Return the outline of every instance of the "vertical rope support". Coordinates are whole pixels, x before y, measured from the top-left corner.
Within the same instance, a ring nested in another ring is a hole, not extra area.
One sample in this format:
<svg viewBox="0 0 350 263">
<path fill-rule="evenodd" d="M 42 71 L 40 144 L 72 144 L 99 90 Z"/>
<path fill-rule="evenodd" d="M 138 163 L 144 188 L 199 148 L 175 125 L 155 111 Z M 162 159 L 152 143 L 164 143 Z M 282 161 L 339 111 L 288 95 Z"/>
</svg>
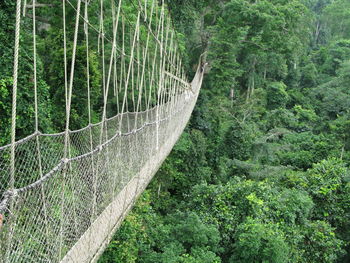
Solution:
<svg viewBox="0 0 350 263">
<path fill-rule="evenodd" d="M 160 47 L 160 55 L 159 74 L 159 83 L 157 95 L 157 110 L 156 139 L 156 149 L 158 152 L 159 148 L 159 130 L 160 114 L 161 114 L 160 110 L 161 100 L 161 96 L 163 89 L 163 77 L 164 73 L 162 69 L 163 67 L 163 58 L 164 60 L 163 53 L 164 49 L 163 48 L 164 28 L 164 5 L 162 5 L 160 19 L 161 34 Z"/>
<path fill-rule="evenodd" d="M 69 82 L 67 98 L 66 109 L 66 121 L 64 149 L 64 162 L 66 163 L 69 151 L 69 134 L 70 120 L 71 104 L 73 84 L 74 78 L 75 60 L 76 56 L 77 42 L 79 25 L 79 21 L 81 4 L 81 0 L 78 0 L 77 7 L 75 27 L 73 47 L 71 66 L 70 78 Z M 63 176 L 63 184 L 61 210 L 60 234 L 59 251 L 59 259 L 63 258 L 62 257 L 63 243 L 63 226 L 64 220 L 63 216 L 64 202 L 64 194 L 65 182 L 66 175 L 67 165 L 65 165 Z M 65 12 L 64 14 L 64 22 L 65 20 Z"/>
<path fill-rule="evenodd" d="M 100 139 L 100 146 L 103 142 L 103 138 L 104 136 L 106 142 L 108 139 L 108 135 L 106 117 L 106 111 L 109 89 L 109 83 L 107 87 L 106 78 L 106 73 L 105 50 L 105 42 L 104 9 L 104 0 L 100 0 L 100 19 L 101 31 L 101 35 L 102 67 L 103 88 L 103 92 L 104 96 L 103 97 L 104 101 L 103 108 L 103 113 L 101 126 Z M 109 148 L 107 145 L 106 149 L 106 153 L 107 152 L 105 156 L 106 160 L 102 163 L 101 164 L 100 158 L 102 154 L 98 154 L 98 163 L 102 165 L 104 168 L 108 167 L 106 168 L 108 169 L 102 169 L 108 173 L 109 157 Z M 94 214 L 96 214 L 97 208 L 97 189 L 98 185 L 97 176 L 95 178 L 94 189 L 95 187 L 94 194 Z"/>
<path fill-rule="evenodd" d="M 88 103 L 88 120 L 90 126 L 91 124 L 91 99 L 90 78 L 90 74 L 89 49 L 89 40 L 88 15 L 88 1 L 85 2 L 84 17 L 84 28 L 86 44 L 86 69 L 87 83 Z M 91 126 L 90 128 L 90 134 L 91 132 Z"/>
<path fill-rule="evenodd" d="M 121 82 L 119 91 L 121 94 L 123 87 L 124 85 L 125 87 L 125 83 L 126 79 L 124 75 L 126 74 L 125 56 L 125 20 L 123 15 L 122 18 L 122 49 L 121 70 L 121 75 L 120 80 L 121 78 L 120 84 Z"/>
<path fill-rule="evenodd" d="M 117 74 L 116 59 L 117 61 L 116 53 L 118 52 L 114 52 L 114 54 L 113 61 L 114 59 L 113 68 L 113 93 L 114 97 L 116 97 L 118 102 L 118 96 L 116 88 L 117 86 Z M 113 27 L 113 33 L 115 29 L 116 17 L 116 11 L 115 2 L 114 0 L 110 0 L 111 2 L 112 21 Z M 118 112 L 119 114 L 119 111 Z"/>
<path fill-rule="evenodd" d="M 104 98 L 103 118 L 104 121 L 106 118 L 106 108 L 108 93 L 108 89 L 109 89 L 112 72 L 112 69 L 115 56 L 114 55 L 116 54 L 117 40 L 116 42 L 118 28 L 120 12 L 121 8 L 122 0 L 119 0 L 119 3 L 117 17 L 115 23 L 113 27 L 113 36 L 112 51 L 110 57 L 110 61 L 107 79 L 107 85 L 106 83 L 107 88 L 106 92 L 107 92 L 106 96 Z"/>
<path fill-rule="evenodd" d="M 119 22 L 120 12 L 121 10 L 122 0 L 119 0 L 117 15 L 116 19 L 113 19 L 113 36 L 112 51 L 110 57 L 110 61 L 107 80 L 107 96 L 105 96 L 104 106 L 103 113 L 103 118 L 105 121 L 106 117 L 106 108 L 107 104 L 108 92 L 110 84 L 112 72 L 112 68 L 116 67 L 115 66 L 116 60 L 117 39 L 117 35 Z M 114 193 L 116 186 L 116 176 L 113 176 L 113 181 L 111 187 L 111 199 L 113 200 Z M 109 222 L 110 228 L 112 223 L 111 220 L 113 216 L 114 215 L 110 214 L 110 218 Z M 108 137 L 105 139 L 108 140 Z M 108 136 L 107 133 L 106 136 Z M 112 214 L 112 209 L 111 212 Z"/>
<path fill-rule="evenodd" d="M 65 97 L 66 111 L 68 107 L 68 83 L 67 62 L 67 47 L 66 26 L 66 11 L 65 7 L 66 3 L 66 0 L 62 0 L 62 8 L 63 28 L 63 35 L 64 57 L 64 72 L 65 92 Z M 65 183 L 63 180 L 61 198 L 62 201 L 60 207 L 60 213 L 61 217 L 60 220 L 60 225 L 58 249 L 58 259 L 60 260 L 61 259 L 63 240 L 63 217 L 62 217 L 64 206 L 64 197 Z M 63 176 L 65 179 L 65 174 Z"/>
<path fill-rule="evenodd" d="M 105 81 L 105 63 L 104 52 L 105 54 L 104 45 L 104 19 L 103 4 L 103 0 L 100 0 L 99 5 L 100 3 L 100 15 L 99 26 L 98 47 L 98 54 L 103 53 L 101 54 L 102 58 L 102 84 L 103 96 L 103 101 L 105 101 L 106 86 Z M 92 220 L 94 220 L 96 215 L 97 197 L 97 175 L 99 174 L 100 156 L 99 154 L 96 159 L 96 165 L 97 165 L 95 173 L 93 176 L 93 191 L 92 212 Z M 99 145 L 103 144 L 102 143 L 103 137 L 103 132 L 105 124 L 105 120 L 103 115 L 102 120 L 99 141 Z M 104 110 L 103 113 L 104 115 Z"/>
<path fill-rule="evenodd" d="M 170 96 L 169 111 L 172 116 L 173 113 L 173 106 L 175 93 L 174 91 L 176 83 L 176 79 L 175 81 L 174 77 L 170 83 Z M 174 39 L 174 31 L 172 31 L 171 40 L 172 40 L 172 44 L 171 48 L 172 52 L 171 61 L 172 64 L 177 65 L 176 62 L 176 47 Z M 171 71 L 174 76 L 177 76 L 177 66 L 175 67 L 171 67 L 172 69 Z"/>
<path fill-rule="evenodd" d="M 15 35 L 14 58 L 13 81 L 13 86 L 12 107 L 11 130 L 11 158 L 10 185 L 11 189 L 14 189 L 15 181 L 15 152 L 16 132 L 16 127 L 17 105 L 17 100 L 18 78 L 18 67 L 19 55 L 20 43 L 19 45 L 20 38 L 20 34 L 21 12 L 21 0 L 17 0 L 16 20 L 15 31 Z"/>
<path fill-rule="evenodd" d="M 132 65 L 131 70 L 131 81 L 132 97 L 132 111 L 134 112 L 136 111 L 135 100 L 135 89 L 134 85 L 135 87 L 134 74 L 135 76 L 134 71 L 134 60 L 131 65 Z M 139 41 L 135 42 L 138 43 L 138 42 Z M 136 28 L 135 31 L 136 33 Z M 137 52 L 136 53 L 137 55 Z"/>
<path fill-rule="evenodd" d="M 138 116 L 140 101 L 141 103 L 142 91 L 143 87 L 141 86 L 140 77 L 141 77 L 140 70 L 140 26 L 136 27 L 137 33 L 137 58 L 138 62 L 137 73 L 137 83 L 138 97 L 136 109 L 135 118 L 134 129 L 136 130 L 137 128 Z M 141 175 L 139 173 L 137 176 L 137 183 L 133 197 L 133 203 L 136 201 L 139 185 L 141 179 Z M 138 142 L 138 136 L 139 136 L 136 132 L 135 137 L 136 139 L 134 143 L 136 149 L 139 147 Z M 134 160 L 137 162 L 142 164 L 144 160 Z M 136 155 L 140 158 L 143 156 Z"/>
<path fill-rule="evenodd" d="M 104 10 L 104 0 L 100 0 L 100 36 L 101 40 L 100 40 L 102 71 L 102 79 L 103 101 L 103 110 L 101 122 L 101 126 L 99 140 L 99 145 L 103 144 L 103 138 L 108 136 L 107 132 L 106 111 L 108 95 L 108 87 L 106 84 L 106 75 L 105 52 L 105 43 Z M 105 167 L 109 165 L 109 159 L 108 161 L 109 152 L 108 145 L 106 148 L 107 154 L 105 155 L 101 152 L 97 154 L 97 169 L 96 174 L 93 178 L 93 203 L 92 214 L 94 219 L 97 213 L 98 207 L 97 209 L 98 176 L 101 177 L 102 173 L 106 171 Z M 106 157 L 106 160 L 103 160 L 104 157 Z"/>
<path fill-rule="evenodd" d="M 12 105 L 11 128 L 11 140 L 10 175 L 10 180 L 9 185 L 12 192 L 15 188 L 15 159 L 16 127 L 17 105 L 17 100 L 18 78 L 18 63 L 19 59 L 20 39 L 20 34 L 21 12 L 21 0 L 17 0 L 16 5 L 16 15 L 15 36 L 14 57 L 13 80 L 13 86 Z M 8 234 L 8 248 L 6 254 L 6 260 L 8 263 L 12 244 L 14 226 L 10 223 L 10 228 Z M 13 208 L 13 202 L 11 199 L 10 206 L 10 212 Z"/>
<path fill-rule="evenodd" d="M 38 156 L 38 163 L 40 176 L 41 180 L 43 177 L 41 149 L 40 148 L 39 132 L 38 101 L 38 90 L 37 85 L 38 87 L 37 78 L 37 55 L 36 32 L 36 0 L 33 0 L 33 8 L 32 12 L 33 20 L 33 53 L 34 83 L 34 93 L 35 115 L 35 123 L 36 143 L 36 149 Z M 41 189 L 41 193 L 43 201 L 43 208 L 45 227 L 46 234 L 46 238 L 50 237 L 49 236 L 49 227 L 47 214 L 46 201 L 45 190 L 44 192 L 44 187 L 42 184 Z"/>
<path fill-rule="evenodd" d="M 148 110 L 151 106 L 152 100 L 152 94 L 154 79 L 154 77 L 156 69 L 156 61 L 158 50 L 158 45 L 156 45 L 155 50 L 153 55 L 152 66 L 152 70 L 149 82 L 149 92 L 148 97 L 147 108 Z M 151 19 L 152 21 L 153 16 L 153 10 L 155 9 L 154 6 L 156 5 L 155 0 L 152 1 L 151 15 Z M 159 36 L 160 28 L 161 27 L 157 27 L 157 37 Z M 148 111 L 147 113 L 147 119 L 149 118 Z M 151 20 L 149 23 L 149 26 L 151 26 Z"/>
<path fill-rule="evenodd" d="M 130 78 L 131 71 L 134 58 L 135 49 L 137 37 L 137 33 L 140 23 L 140 17 L 141 13 L 139 11 L 138 14 L 137 21 L 136 25 L 133 40 L 131 51 L 130 61 L 129 64 L 128 73 L 126 77 L 125 87 L 124 94 L 122 109 L 121 115 L 120 124 L 119 130 L 121 131 L 122 128 L 123 114 L 127 98 L 127 94 L 128 86 Z M 127 209 L 125 208 L 127 197 L 127 192 L 126 190 L 124 197 L 123 206 L 123 210 L 122 208 L 123 213 L 122 217 L 124 216 Z M 130 138 L 129 136 L 128 139 Z"/>
<path fill-rule="evenodd" d="M 143 87 L 145 78 L 146 63 L 148 55 L 149 44 L 150 40 L 150 36 L 151 32 L 149 31 L 148 31 L 146 43 L 145 51 L 143 54 L 143 58 L 142 73 L 140 86 Z M 152 21 L 153 12 L 154 0 L 152 2 L 152 6 L 150 14 L 150 17 L 149 26 L 151 25 Z M 147 116 L 148 118 L 149 102 L 148 104 L 146 100 L 145 104 L 146 106 Z M 146 10 L 147 5 L 147 1 L 145 1 L 145 14 L 147 14 L 147 9 Z M 147 15 L 146 15 L 144 19 L 145 19 L 145 23 L 147 23 Z M 147 94 L 147 93 L 145 90 L 145 98 Z M 139 105 L 140 101 L 139 100 L 138 105 L 139 107 Z M 137 108 L 137 112 L 138 110 L 140 108 Z M 138 96 L 141 97 L 142 100 L 142 96 Z M 140 7 L 141 9 L 141 4 Z"/>
<path fill-rule="evenodd" d="M 176 108 L 176 104 L 178 95 L 178 82 L 179 81 L 175 80 L 173 86 L 173 95 L 172 110 L 170 111 L 175 112 Z M 177 67 L 175 71 L 175 75 L 178 76 L 180 69 L 181 63 L 179 63 L 177 62 L 178 52 L 177 54 L 177 49 L 175 49 L 174 59 L 175 63 L 176 66 L 177 64 Z"/>
<path fill-rule="evenodd" d="M 33 19 L 33 56 L 34 78 L 34 90 L 35 110 L 35 132 L 38 132 L 39 128 L 38 111 L 38 104 L 37 85 L 37 62 L 36 43 L 36 9 L 35 4 L 36 6 L 36 0 L 33 0 L 33 15 L 32 13 Z"/>
<path fill-rule="evenodd" d="M 27 1 L 28 0 L 24 0 L 23 7 L 23 17 L 27 16 L 26 15 Z M 34 5 L 35 5 L 33 2 L 33 7 L 34 9 Z"/>
<path fill-rule="evenodd" d="M 107 94 L 106 93 L 106 82 L 105 63 L 105 44 L 104 25 L 104 7 L 103 0 L 100 0 L 100 27 L 101 43 L 102 61 L 102 74 L 103 86 L 104 96 L 107 96 L 109 95 Z M 104 101 L 105 100 L 107 99 L 104 97 Z M 104 122 L 104 119 L 103 120 Z M 104 126 L 104 123 L 103 124 Z"/>
<path fill-rule="evenodd" d="M 129 64 L 128 73 L 126 77 L 125 88 L 124 93 L 124 97 L 122 107 L 122 113 L 123 113 L 125 108 L 127 99 L 127 91 L 129 83 L 131 73 L 132 69 L 132 65 L 133 63 L 135 50 L 137 34 L 137 31 L 135 30 L 132 47 L 131 50 L 130 60 Z M 136 29 L 139 27 L 140 21 L 140 12 L 138 12 L 138 16 L 137 20 Z M 123 114 L 121 116 L 122 116 L 121 119 L 123 118 Z M 121 122 L 120 123 L 121 125 Z"/>
<path fill-rule="evenodd" d="M 177 98 L 176 101 L 176 103 L 177 107 L 180 99 L 180 97 L 183 91 L 181 84 L 180 83 L 177 89 L 177 95 L 179 95 L 175 98 Z M 179 54 L 178 55 L 178 61 L 180 65 L 181 68 L 182 64 L 182 63 L 180 59 Z M 181 76 L 182 69 L 180 68 L 178 72 L 178 75 Z"/>
<path fill-rule="evenodd" d="M 89 31 L 88 22 L 89 24 L 88 8 L 89 2 L 85 0 L 84 17 L 84 27 L 86 46 L 86 67 L 87 83 L 88 103 L 87 104 L 88 110 L 89 134 L 90 146 L 90 151 L 92 151 L 94 146 L 93 145 L 92 125 L 91 106 L 91 97 L 90 76 L 90 67 L 89 46 Z M 92 178 L 93 182 L 96 175 L 95 166 L 95 160 L 94 155 L 91 155 L 91 162 Z M 90 216 L 90 224 L 91 226 L 94 220 L 93 213 L 93 212 Z M 89 241 L 89 251 L 91 251 L 91 244 Z M 92 234 L 90 231 L 90 239 L 92 239 Z"/>
<path fill-rule="evenodd" d="M 137 101 L 135 102 L 134 113 L 135 113 L 134 128 L 135 130 L 137 127 L 137 122 L 139 107 L 139 99 L 142 91 L 140 89 L 140 27 L 138 27 L 137 30 L 137 37 L 136 56 L 137 63 L 136 86 L 136 91 L 138 92 Z"/>
<path fill-rule="evenodd" d="M 165 40 L 164 44 L 165 43 L 163 52 L 165 57 L 164 56 L 162 67 L 162 83 L 161 100 L 161 104 L 164 105 L 166 104 L 166 94 L 168 87 L 168 80 L 167 82 L 165 71 L 166 73 L 166 66 L 168 59 L 168 52 L 167 54 L 168 48 L 169 30 L 169 24 L 166 24 Z M 164 107 L 162 107 L 162 110 L 160 115 L 162 119 L 163 118 L 164 112 L 167 109 Z M 164 28 L 165 17 L 163 17 L 163 26 Z"/>
<path fill-rule="evenodd" d="M 65 91 L 65 95 L 66 109 L 68 106 L 67 104 L 68 100 L 68 82 L 67 63 L 67 49 L 66 24 L 66 11 L 65 7 L 66 3 L 66 0 L 62 0 L 63 24 L 63 30 L 64 40 L 63 38 L 64 44 L 64 73 Z"/>
<path fill-rule="evenodd" d="M 174 64 L 174 45 L 173 36 L 173 32 L 172 30 L 170 39 L 169 56 L 170 64 L 168 64 L 167 69 L 167 71 L 175 76 L 176 76 L 176 72 L 174 71 L 174 67 L 171 65 Z M 171 78 L 167 81 L 169 82 L 168 95 L 168 103 L 167 110 L 168 114 L 172 114 L 171 110 L 173 94 L 173 86 L 174 78 Z"/>
</svg>

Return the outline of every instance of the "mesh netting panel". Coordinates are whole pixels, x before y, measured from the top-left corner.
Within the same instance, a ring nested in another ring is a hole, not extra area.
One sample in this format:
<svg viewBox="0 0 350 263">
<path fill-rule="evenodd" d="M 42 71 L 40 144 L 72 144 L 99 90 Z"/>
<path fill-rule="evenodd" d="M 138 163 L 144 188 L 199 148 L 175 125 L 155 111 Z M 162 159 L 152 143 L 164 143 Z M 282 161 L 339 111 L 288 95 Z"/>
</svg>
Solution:
<svg viewBox="0 0 350 263">
<path fill-rule="evenodd" d="M 5 262 L 85 262 L 94 261 L 137 198 L 147 185 L 181 134 L 191 114 L 197 98 L 203 75 L 198 72 L 192 84 L 192 92 L 186 91 L 175 96 L 165 104 L 140 113 L 128 113 L 120 114 L 102 123 L 91 125 L 83 129 L 69 132 L 69 159 L 64 162 L 63 158 L 65 134 L 36 134 L 16 143 L 16 171 L 15 186 L 18 191 L 8 201 L 4 224 L 0 231 L 0 258 Z M 10 147 L 0 147 L 0 161 L 1 189 L 3 194 L 8 187 L 10 164 Z"/>
</svg>

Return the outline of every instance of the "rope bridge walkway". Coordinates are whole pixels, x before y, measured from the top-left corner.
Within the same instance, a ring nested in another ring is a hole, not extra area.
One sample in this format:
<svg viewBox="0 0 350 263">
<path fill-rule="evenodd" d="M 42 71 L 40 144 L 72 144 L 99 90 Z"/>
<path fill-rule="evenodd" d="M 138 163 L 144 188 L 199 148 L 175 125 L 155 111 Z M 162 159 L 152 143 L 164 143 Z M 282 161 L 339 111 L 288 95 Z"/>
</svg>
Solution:
<svg viewBox="0 0 350 263">
<path fill-rule="evenodd" d="M 175 32 L 164 3 L 160 5 L 157 0 L 127 1 L 117 0 L 57 0 L 47 4 L 17 0 L 16 15 L 12 113 L 11 144 L 0 147 L 0 262 L 95 262 L 128 212 L 150 181 L 179 138 L 193 111 L 203 79 L 203 74 L 200 65 L 192 82 L 188 83 L 183 69 Z M 63 90 L 65 105 L 64 109 L 65 127 L 63 132 L 46 134 L 40 131 L 37 56 L 37 12 L 54 6 L 61 8 L 61 25 L 50 25 L 62 28 L 63 36 L 62 40 L 64 76 L 62 87 L 53 87 Z M 16 138 L 17 95 L 21 90 L 18 73 L 21 62 L 20 41 L 24 25 L 30 22 L 32 30 L 33 83 L 35 112 L 35 125 L 33 134 L 21 139 Z M 75 130 L 70 130 L 74 106 L 72 102 L 76 93 L 76 72 L 83 62 L 86 76 L 86 90 L 88 118 L 88 126 Z M 100 121 L 93 123 L 93 89 L 101 89 Z M 91 81 L 92 54 L 98 57 L 101 82 L 97 84 Z M 83 60 L 78 50 L 83 42 L 85 48 Z M 69 19 L 74 26 L 73 34 L 68 34 Z M 74 11 L 74 17 L 68 15 Z"/>
</svg>

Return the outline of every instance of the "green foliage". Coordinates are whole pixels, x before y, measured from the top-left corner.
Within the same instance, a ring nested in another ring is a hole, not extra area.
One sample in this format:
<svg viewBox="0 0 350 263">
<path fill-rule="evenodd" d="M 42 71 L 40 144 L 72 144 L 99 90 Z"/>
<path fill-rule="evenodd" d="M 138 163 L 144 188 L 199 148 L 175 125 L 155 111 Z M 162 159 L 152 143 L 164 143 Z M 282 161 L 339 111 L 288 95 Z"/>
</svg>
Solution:
<svg viewBox="0 0 350 263">
<path fill-rule="evenodd" d="M 245 160 L 249 158 L 251 151 L 254 134 L 251 126 L 245 125 L 241 125 L 235 122 L 227 131 L 223 139 L 223 148 L 227 155 L 231 159 L 236 159 Z"/>
<path fill-rule="evenodd" d="M 62 46 L 63 40 L 63 32 L 53 29 L 49 33 L 48 39 L 50 39 L 50 41 L 46 43 L 51 47 L 46 49 L 51 51 L 49 55 L 52 59 L 46 62 L 47 72 L 46 72 L 49 85 L 52 87 L 62 87 L 51 90 L 52 101 L 55 107 L 53 116 L 54 124 L 58 130 L 64 130 L 65 126 L 65 117 L 66 113 L 65 108 L 65 99 L 64 66 L 64 50 Z M 76 54 L 75 68 L 73 86 L 71 108 L 71 117 L 70 121 L 72 130 L 79 129 L 88 125 L 88 89 L 87 84 L 86 47 L 84 44 L 77 47 Z M 102 79 L 101 72 L 99 68 L 98 56 L 90 49 L 89 56 L 90 93 L 91 99 L 91 114 L 92 122 L 95 123 L 99 121 L 99 114 L 102 98 Z M 71 63 L 72 47 L 67 47 L 67 62 L 69 66 Z"/>
<path fill-rule="evenodd" d="M 350 128 L 350 122 L 348 114 L 343 116 L 340 116 L 335 120 L 329 123 L 331 132 L 335 134 L 338 139 L 344 144 L 344 150 L 349 150 L 350 148 L 350 139 L 349 135 L 350 135 L 348 132 Z"/>
<path fill-rule="evenodd" d="M 139 201 L 137 207 L 135 208 L 136 212 L 130 215 L 126 218 L 125 222 L 118 232 L 118 240 L 113 240 L 109 245 L 101 257 L 98 262 L 119 262 L 134 263 L 138 259 L 138 255 L 139 249 L 138 244 L 142 244 L 148 239 L 145 227 L 146 222 L 152 222 L 156 217 L 152 211 L 151 207 L 149 205 L 149 196 L 146 192 Z"/>
<path fill-rule="evenodd" d="M 350 67 L 350 61 L 344 61 L 340 66 L 336 73 L 336 76 L 329 81 L 318 87 L 314 90 L 314 95 L 316 99 L 314 103 L 318 112 L 323 116 L 330 119 L 336 119 L 337 116 L 346 114 L 350 105 L 349 83 L 350 77 L 349 71 Z"/>
<path fill-rule="evenodd" d="M 334 230 L 330 225 L 325 222 L 320 221 L 316 221 L 309 224 L 305 230 L 305 240 L 307 245 L 305 248 L 304 256 L 306 260 L 303 262 L 323 262 L 321 263 L 336 262 L 342 256 L 344 252 L 342 248 L 344 244 L 341 240 L 335 239 L 335 235 Z"/>
<path fill-rule="evenodd" d="M 330 5 L 325 8 L 324 13 L 324 18 L 329 28 L 329 31 L 330 37 L 337 38 L 341 37 L 342 38 L 350 38 L 350 35 L 347 29 L 350 27 L 350 21 L 349 17 L 350 13 L 350 4 L 348 1 L 344 0 L 335 0 L 337 1 L 333 1 Z"/>
<path fill-rule="evenodd" d="M 263 87 L 267 79 L 273 79 L 280 80 L 285 78 L 288 73 L 288 64 L 287 59 L 293 57 L 300 51 L 301 46 L 301 32 L 304 28 L 299 26 L 301 22 L 305 8 L 299 1 L 290 1 L 286 2 L 272 1 L 259 1 L 252 5 L 249 1 L 239 0 L 234 1 L 225 1 L 222 5 L 222 15 L 218 17 L 216 25 L 212 27 L 212 38 L 209 58 L 212 62 L 212 67 L 213 75 L 208 78 L 216 92 L 225 88 L 227 93 L 229 88 L 233 87 L 239 84 L 239 89 L 244 90 L 249 98 L 253 95 L 256 88 Z"/>
<path fill-rule="evenodd" d="M 10 122 L 12 110 L 12 88 L 14 41 L 14 28 L 15 20 L 13 15 L 15 12 L 15 1 L 2 1 L 0 4 L 0 22 L 2 26 L 0 30 L 0 42 L 1 44 L 0 53 L 0 132 L 1 136 L 0 141 L 0 146 L 9 142 L 9 136 Z M 35 117 L 34 102 L 33 64 L 32 59 L 33 55 L 31 46 L 25 45 L 27 38 L 31 37 L 30 33 L 24 32 L 21 36 L 20 56 L 18 85 L 17 108 L 17 125 L 16 134 L 18 138 L 22 138 L 34 132 L 35 128 L 34 121 Z M 49 93 L 50 88 L 46 83 L 43 77 L 43 66 L 39 57 L 38 60 L 38 100 L 40 111 L 38 112 L 40 119 L 39 125 L 41 130 L 47 132 L 52 130 L 51 116 L 52 108 Z M 28 26 L 28 21 L 25 21 L 23 26 Z"/>
<path fill-rule="evenodd" d="M 307 172 L 307 180 L 308 190 L 315 201 L 316 205 L 314 212 L 315 218 L 326 220 L 336 227 L 341 235 L 345 240 L 349 241 L 349 222 L 348 220 L 350 211 L 349 200 L 350 193 L 349 172 L 342 161 L 335 159 L 331 159 L 317 164 Z"/>
<path fill-rule="evenodd" d="M 198 216 L 194 213 L 188 213 L 178 212 L 162 218 L 155 214 L 150 205 L 150 197 L 147 193 L 143 195 L 142 200 L 136 208 L 134 213 L 128 216 L 126 222 L 118 231 L 116 235 L 119 239 L 112 242 L 98 262 L 139 262 L 139 261 L 152 263 L 175 262 L 194 263 L 200 262 L 211 263 L 215 262 L 220 263 L 220 259 L 216 254 L 220 249 L 219 245 L 220 239 L 219 233 L 216 227 L 211 224 L 204 224 Z"/>
<path fill-rule="evenodd" d="M 281 108 L 273 110 L 267 112 L 266 114 L 265 121 L 265 126 L 266 130 L 271 130 L 275 128 L 284 128 L 292 130 L 296 128 L 297 126 L 297 119 L 295 115 L 289 110 Z"/>
<path fill-rule="evenodd" d="M 302 169 L 306 169 L 311 167 L 313 163 L 316 163 L 331 156 L 336 156 L 338 152 L 340 147 L 339 142 L 336 144 L 331 142 L 335 139 L 330 136 L 320 135 L 316 135 L 310 132 L 304 132 L 300 133 L 296 133 L 286 134 L 281 142 L 287 146 L 283 150 L 283 148 L 276 153 L 279 157 L 281 164 L 286 165 L 291 165 Z"/>
<path fill-rule="evenodd" d="M 302 74 L 301 79 L 300 81 L 303 87 L 313 87 L 317 84 L 318 80 L 317 78 L 318 76 L 318 72 L 315 64 L 311 62 L 308 63 L 310 64 L 306 64 L 302 69 Z"/>
<path fill-rule="evenodd" d="M 266 263 L 264 262 L 279 263 L 288 262 L 289 258 L 288 247 L 282 232 L 273 224 L 263 224 L 255 220 L 249 218 L 238 227 L 236 234 L 235 252 L 229 262 L 247 263 L 254 262 L 259 262 Z"/>
<path fill-rule="evenodd" d="M 268 85 L 267 90 L 267 106 L 269 110 L 272 110 L 280 108 L 285 108 L 288 102 L 289 98 L 289 97 L 286 91 L 286 85 L 283 83 L 279 83 L 275 82 Z"/>
</svg>

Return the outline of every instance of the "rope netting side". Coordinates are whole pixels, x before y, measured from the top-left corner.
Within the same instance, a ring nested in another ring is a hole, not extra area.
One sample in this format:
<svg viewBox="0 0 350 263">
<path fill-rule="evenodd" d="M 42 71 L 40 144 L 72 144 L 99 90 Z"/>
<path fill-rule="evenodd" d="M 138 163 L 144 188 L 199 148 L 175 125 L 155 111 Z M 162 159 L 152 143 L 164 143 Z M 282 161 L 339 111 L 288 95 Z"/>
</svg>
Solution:
<svg viewBox="0 0 350 263">
<path fill-rule="evenodd" d="M 12 144 L 0 147 L 0 175 L 4 175 L 0 183 L 0 220 L 5 219 L 0 227 L 0 258 L 6 262 L 84 262 L 94 260 L 148 183 L 181 134 L 192 112 L 200 89 L 202 74 L 198 71 L 192 84 L 188 83 L 183 70 L 174 32 L 164 4 L 158 7 L 158 0 L 146 0 L 135 5 L 123 0 L 78 1 L 60 0 L 62 11 L 63 40 L 62 44 L 64 73 L 63 87 L 65 103 L 65 131 L 47 135 L 40 131 L 37 73 L 37 57 L 36 40 L 37 34 L 36 1 L 32 0 L 23 9 L 32 13 L 33 79 L 35 113 L 34 134 L 16 141 L 15 130 L 12 134 Z M 84 68 L 86 76 L 86 91 L 87 126 L 76 130 L 71 130 L 74 108 L 73 99 L 77 96 L 76 69 Z M 19 48 L 21 1 L 18 0 L 17 13 L 15 67 L 14 80 L 17 73 L 16 63 L 20 63 Z M 100 116 L 94 111 L 96 98 L 92 97 L 97 88 L 102 90 Z M 13 118 L 12 128 L 16 129 L 16 90 L 21 93 L 20 87 L 14 81 Z M 101 78 L 98 84 L 92 80 L 93 63 L 97 63 Z M 74 24 L 73 34 L 67 34 L 68 23 Z M 75 12 L 75 18 L 68 17 L 68 12 Z M 82 42 L 78 36 L 84 36 Z"/>
</svg>

